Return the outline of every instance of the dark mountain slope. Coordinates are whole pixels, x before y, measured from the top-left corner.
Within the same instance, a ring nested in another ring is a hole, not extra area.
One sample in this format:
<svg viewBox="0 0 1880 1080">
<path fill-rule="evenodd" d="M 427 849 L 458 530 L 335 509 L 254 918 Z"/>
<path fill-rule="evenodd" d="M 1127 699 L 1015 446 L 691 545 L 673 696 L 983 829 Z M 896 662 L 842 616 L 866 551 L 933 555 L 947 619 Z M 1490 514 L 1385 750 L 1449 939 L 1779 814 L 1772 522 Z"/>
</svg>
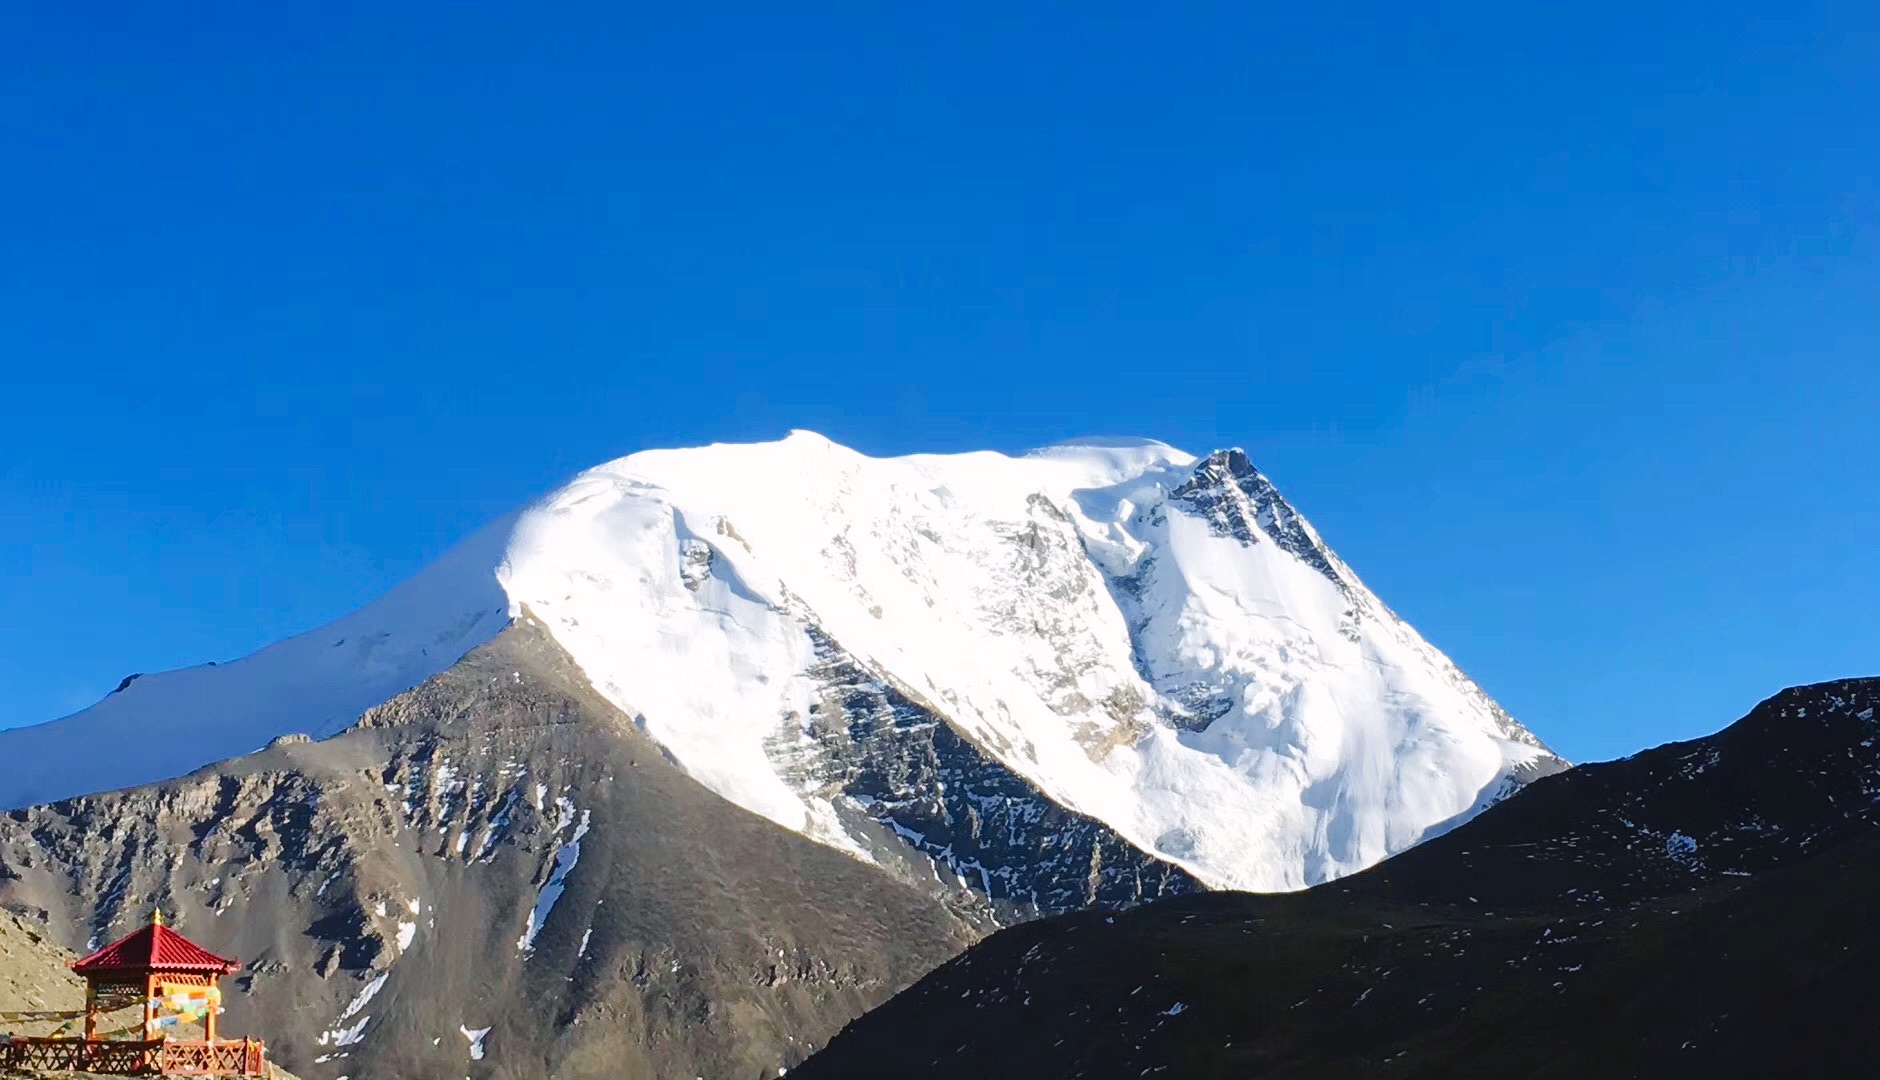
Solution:
<svg viewBox="0 0 1880 1080">
<path fill-rule="evenodd" d="M 1880 1007 L 1880 835 L 1875 816 L 1880 787 L 1880 680 L 1857 680 L 1786 690 L 1719 735 L 1549 777 L 1455 831 L 1348 880 L 1289 895 L 1218 894 L 1165 901 L 1122 914 L 1071 916 L 1003 931 L 850 1027 L 792 1077 L 933 1076 L 968 1071 L 987 1077 L 1478 1077 L 1870 1075 L 1880 1069 L 1880 1042 L 1869 1031 Z"/>
<path fill-rule="evenodd" d="M 855 1016 L 958 951 L 977 933 L 971 922 L 888 874 L 732 806 L 665 761 L 656 745 L 599 696 L 540 627 L 524 620 L 440 675 L 368 713 L 354 730 L 320 743 L 294 739 L 167 783 L 0 815 L 0 901 L 75 949 L 129 931 L 159 904 L 183 933 L 248 965 L 229 996 L 225 1030 L 264 1035 L 280 1060 L 311 1080 L 419 1077 L 774 1077 Z"/>
<path fill-rule="evenodd" d="M 1659 747 L 1623 760 L 1578 768 L 1533 785 L 1519 797 L 1462 827 L 1336 886 L 1369 895 L 1489 905 L 1622 902 L 1675 892 L 1709 880 L 1746 874 L 1790 862 L 1864 832 L 1880 820 L 1880 763 L 1877 679 L 1793 687 L 1760 704 L 1747 716 L 1713 736 Z"/>
</svg>

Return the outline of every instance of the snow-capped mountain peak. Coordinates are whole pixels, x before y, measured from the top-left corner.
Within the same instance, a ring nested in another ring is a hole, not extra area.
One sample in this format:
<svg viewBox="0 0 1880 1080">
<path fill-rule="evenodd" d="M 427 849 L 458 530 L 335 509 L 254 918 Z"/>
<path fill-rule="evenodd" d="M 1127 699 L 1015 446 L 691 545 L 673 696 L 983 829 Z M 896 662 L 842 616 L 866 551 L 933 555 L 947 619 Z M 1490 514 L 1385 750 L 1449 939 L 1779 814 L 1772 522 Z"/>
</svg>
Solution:
<svg viewBox="0 0 1880 1080">
<path fill-rule="evenodd" d="M 0 803 L 159 778 L 293 730 L 323 730 L 448 665 L 503 625 L 497 607 L 537 618 L 605 696 L 639 722 L 694 778 L 748 810 L 864 858 L 881 859 L 881 835 L 922 835 L 896 807 L 916 796 L 946 823 L 984 811 L 891 783 L 895 750 L 856 736 L 857 696 L 895 703 L 896 733 L 939 724 L 963 739 L 958 752 L 1078 814 L 1211 885 L 1269 890 L 1295 888 L 1360 869 L 1481 808 L 1520 778 L 1561 764 L 1372 594 L 1238 449 L 1199 459 L 1152 440 L 1093 439 L 1013 456 L 990 452 L 873 459 L 806 431 L 774 443 L 642 452 L 598 467 L 455 550 L 405 588 L 334 624 L 231 664 L 138 679 L 128 694 L 50 725 L 0 735 L 39 754 L 132 723 L 161 725 L 200 755 L 197 761 L 119 762 L 103 773 L 59 772 L 0 785 Z M 343 623 L 347 638 L 393 642 L 396 662 L 334 667 L 325 650 Z"/>
</svg>

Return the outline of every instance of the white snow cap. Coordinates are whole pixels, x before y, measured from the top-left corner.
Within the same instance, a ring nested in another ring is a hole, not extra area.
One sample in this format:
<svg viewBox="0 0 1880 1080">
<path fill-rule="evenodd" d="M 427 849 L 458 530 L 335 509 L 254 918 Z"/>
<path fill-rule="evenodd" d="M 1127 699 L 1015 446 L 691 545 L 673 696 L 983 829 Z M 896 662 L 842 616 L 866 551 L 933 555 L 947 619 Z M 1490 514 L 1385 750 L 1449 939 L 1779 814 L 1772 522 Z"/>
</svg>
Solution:
<svg viewBox="0 0 1880 1080">
<path fill-rule="evenodd" d="M 0 778 L 0 806 L 161 778 L 260 745 L 283 731 L 325 730 L 445 667 L 526 608 L 572 656 L 604 696 L 636 717 L 696 779 L 733 802 L 811 837 L 860 854 L 827 801 L 797 788 L 766 749 L 811 703 L 812 627 L 905 689 L 1042 792 L 1218 887 L 1292 890 L 1366 867 L 1480 808 L 1511 772 L 1552 755 L 1371 594 L 1237 450 L 1201 460 L 1153 440 L 1082 440 L 1015 457 L 993 452 L 872 459 L 812 433 L 795 431 L 781 442 L 642 452 L 590 470 L 520 514 L 482 531 L 399 589 L 340 622 L 226 665 L 145 677 L 90 709 L 47 726 L 0 733 L 0 747 L 51 767 Z M 121 760 L 61 772 L 62 748 L 122 745 L 116 732 L 160 724 L 177 751 L 154 761 L 145 747 Z"/>
</svg>

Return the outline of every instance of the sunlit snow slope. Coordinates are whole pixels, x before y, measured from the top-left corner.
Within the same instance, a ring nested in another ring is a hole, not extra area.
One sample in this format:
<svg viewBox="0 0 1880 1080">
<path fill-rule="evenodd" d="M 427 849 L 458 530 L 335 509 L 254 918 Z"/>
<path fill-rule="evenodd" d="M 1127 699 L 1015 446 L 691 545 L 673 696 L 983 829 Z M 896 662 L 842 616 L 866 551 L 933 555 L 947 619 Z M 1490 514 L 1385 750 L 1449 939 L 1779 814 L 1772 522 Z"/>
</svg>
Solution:
<svg viewBox="0 0 1880 1080">
<path fill-rule="evenodd" d="M 330 734 L 351 723 L 361 712 L 441 671 L 508 625 L 507 600 L 490 570 L 501 560 L 514 515 L 480 529 L 425 569 L 359 611 L 236 660 L 131 677 L 97 704 L 57 721 L 0 732 L 0 807 L 11 808 L 179 776 L 208 763 L 251 752 L 283 733 Z"/>
<path fill-rule="evenodd" d="M 544 623 L 601 692 L 641 722 L 695 778 L 740 805 L 820 840 L 869 857 L 842 794 L 801 766 L 817 750 L 809 723 L 830 689 L 818 683 L 818 652 L 837 648 L 1062 805 L 1099 819 L 1126 839 L 1218 886 L 1289 890 L 1359 869 L 1463 819 L 1525 778 L 1561 763 L 1371 594 L 1237 450 L 1199 460 L 1155 442 L 1062 446 L 1015 458 L 992 453 L 871 459 L 806 432 L 777 443 L 644 452 L 591 470 L 520 515 L 477 535 L 401 589 L 334 625 L 226 665 L 145 677 L 85 712 L 39 728 L 0 733 L 3 760 L 51 763 L 0 777 L 0 801 L 9 805 L 168 776 L 290 731 L 324 730 L 449 664 L 525 607 Z M 66 768 L 57 755 L 106 746 L 139 746 Z M 136 729 L 165 732 L 155 741 L 125 737 Z"/>
</svg>

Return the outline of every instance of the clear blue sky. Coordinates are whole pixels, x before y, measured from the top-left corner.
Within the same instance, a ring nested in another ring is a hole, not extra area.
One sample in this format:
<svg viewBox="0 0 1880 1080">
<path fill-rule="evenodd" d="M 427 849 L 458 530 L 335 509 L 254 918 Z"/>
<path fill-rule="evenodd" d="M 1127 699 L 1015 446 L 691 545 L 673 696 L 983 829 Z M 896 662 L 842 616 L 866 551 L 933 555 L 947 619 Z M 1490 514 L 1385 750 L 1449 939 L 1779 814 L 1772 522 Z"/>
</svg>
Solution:
<svg viewBox="0 0 1880 1080">
<path fill-rule="evenodd" d="M 1381 595 L 1570 757 L 1593 759 L 1716 728 L 1785 684 L 1880 671 L 1880 68 L 1872 4 L 1626 4 L 1293 6 L 993 5 L 923 14 L 880 3 L 780 19 L 777 4 L 653 14 L 647 5 L 399 5 L 17 6 L 0 48 L 0 726 L 43 720 L 92 702 L 127 673 L 232 657 L 350 610 L 485 521 L 583 467 L 642 447 L 763 438 L 806 426 L 870 453 L 1029 446 L 1087 433 L 1151 434 L 1194 451 L 1244 445 Z"/>
</svg>

